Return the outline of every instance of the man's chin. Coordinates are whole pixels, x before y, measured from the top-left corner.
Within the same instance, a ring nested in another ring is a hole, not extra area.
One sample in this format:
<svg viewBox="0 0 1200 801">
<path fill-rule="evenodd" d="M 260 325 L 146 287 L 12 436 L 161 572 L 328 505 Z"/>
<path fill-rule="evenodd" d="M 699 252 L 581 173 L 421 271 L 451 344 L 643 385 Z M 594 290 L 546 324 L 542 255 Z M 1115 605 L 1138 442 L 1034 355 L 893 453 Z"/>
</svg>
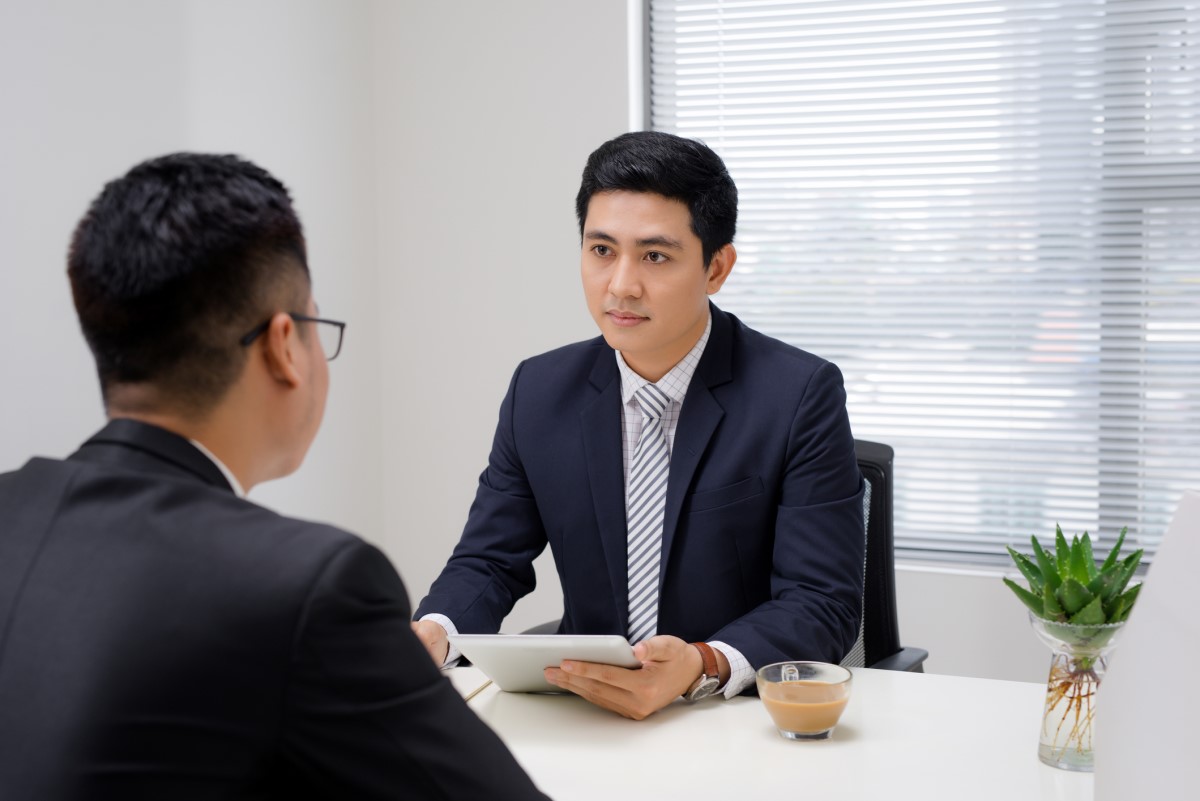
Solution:
<svg viewBox="0 0 1200 801">
<path fill-rule="evenodd" d="M 299 449 L 298 452 L 290 454 L 286 459 L 278 462 L 270 474 L 261 479 L 262 483 L 273 481 L 291 476 L 298 471 L 303 464 L 310 446 L 306 446 L 302 449 Z"/>
<path fill-rule="evenodd" d="M 605 325 L 601 327 L 601 333 L 607 344 L 614 350 L 623 351 L 635 346 L 638 339 L 637 333 L 626 329 L 617 328 L 611 325 Z"/>
</svg>

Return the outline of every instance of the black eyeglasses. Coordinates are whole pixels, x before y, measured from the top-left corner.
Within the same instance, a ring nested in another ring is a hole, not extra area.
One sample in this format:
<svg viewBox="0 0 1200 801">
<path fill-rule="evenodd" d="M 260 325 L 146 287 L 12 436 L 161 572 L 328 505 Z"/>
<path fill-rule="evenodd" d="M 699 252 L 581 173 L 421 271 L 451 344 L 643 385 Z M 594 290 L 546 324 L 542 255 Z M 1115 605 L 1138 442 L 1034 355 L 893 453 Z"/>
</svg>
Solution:
<svg viewBox="0 0 1200 801">
<path fill-rule="evenodd" d="M 346 323 L 327 319 L 318 318 L 296 313 L 288 313 L 295 322 L 308 322 L 320 324 L 318 328 L 318 333 L 327 361 L 332 361 L 340 354 Z M 239 343 L 243 346 L 248 346 L 269 328 L 272 317 L 266 320 L 241 338 Z"/>
</svg>

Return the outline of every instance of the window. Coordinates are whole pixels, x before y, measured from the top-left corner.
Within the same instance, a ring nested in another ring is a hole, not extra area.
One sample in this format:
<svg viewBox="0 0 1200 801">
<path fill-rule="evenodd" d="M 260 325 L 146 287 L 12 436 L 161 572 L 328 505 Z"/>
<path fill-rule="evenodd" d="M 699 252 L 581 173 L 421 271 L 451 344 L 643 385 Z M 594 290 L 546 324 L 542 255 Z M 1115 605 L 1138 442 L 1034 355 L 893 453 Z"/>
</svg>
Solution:
<svg viewBox="0 0 1200 801">
<path fill-rule="evenodd" d="M 740 191 L 739 262 L 719 301 L 750 325 L 837 362 L 845 374 L 855 436 L 890 443 L 896 450 L 896 535 L 902 554 L 927 558 L 1003 559 L 1003 546 L 1052 533 L 1056 521 L 1069 533 L 1089 531 L 1109 546 L 1121 527 L 1152 552 L 1186 488 L 1200 488 L 1200 162 L 1197 151 L 1200 98 L 1200 2 L 1151 0 L 839 0 L 717 2 L 649 1 L 649 122 L 653 128 L 704 139 L 725 158 Z"/>
</svg>

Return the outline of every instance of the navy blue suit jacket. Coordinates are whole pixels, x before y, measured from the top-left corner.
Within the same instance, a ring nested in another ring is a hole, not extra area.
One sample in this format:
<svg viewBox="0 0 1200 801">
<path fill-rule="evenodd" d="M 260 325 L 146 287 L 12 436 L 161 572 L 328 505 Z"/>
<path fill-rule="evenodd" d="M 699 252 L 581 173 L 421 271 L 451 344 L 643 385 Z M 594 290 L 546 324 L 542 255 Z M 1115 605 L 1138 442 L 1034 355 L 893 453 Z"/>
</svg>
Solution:
<svg viewBox="0 0 1200 801">
<path fill-rule="evenodd" d="M 864 555 L 861 478 L 855 457 L 841 374 L 834 364 L 751 330 L 733 316 L 713 307 L 711 336 L 686 394 L 673 444 L 665 512 L 658 632 L 690 640 L 723 641 L 740 650 L 754 667 L 791 658 L 838 662 L 854 643 L 860 621 Z M 627 620 L 626 529 L 622 456 L 621 383 L 613 351 L 601 337 L 531 358 L 518 367 L 504 400 L 487 469 L 483 472 L 461 541 L 416 614 L 445 613 L 461 632 L 494 632 L 519 598 L 534 588 L 533 560 L 549 543 L 564 591 L 562 633 L 625 633 Z"/>
</svg>

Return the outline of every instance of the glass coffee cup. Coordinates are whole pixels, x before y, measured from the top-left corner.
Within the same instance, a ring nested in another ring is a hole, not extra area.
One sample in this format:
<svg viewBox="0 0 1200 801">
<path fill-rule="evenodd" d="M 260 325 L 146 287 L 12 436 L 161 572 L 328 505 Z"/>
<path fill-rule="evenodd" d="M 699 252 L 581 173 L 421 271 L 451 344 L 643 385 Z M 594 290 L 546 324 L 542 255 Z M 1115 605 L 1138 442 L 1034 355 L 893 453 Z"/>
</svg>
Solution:
<svg viewBox="0 0 1200 801">
<path fill-rule="evenodd" d="M 780 735 L 791 740 L 821 740 L 831 736 L 849 699 L 852 677 L 849 670 L 838 665 L 816 662 L 794 661 L 766 665 L 756 672 L 756 681 L 759 694 Z"/>
</svg>

